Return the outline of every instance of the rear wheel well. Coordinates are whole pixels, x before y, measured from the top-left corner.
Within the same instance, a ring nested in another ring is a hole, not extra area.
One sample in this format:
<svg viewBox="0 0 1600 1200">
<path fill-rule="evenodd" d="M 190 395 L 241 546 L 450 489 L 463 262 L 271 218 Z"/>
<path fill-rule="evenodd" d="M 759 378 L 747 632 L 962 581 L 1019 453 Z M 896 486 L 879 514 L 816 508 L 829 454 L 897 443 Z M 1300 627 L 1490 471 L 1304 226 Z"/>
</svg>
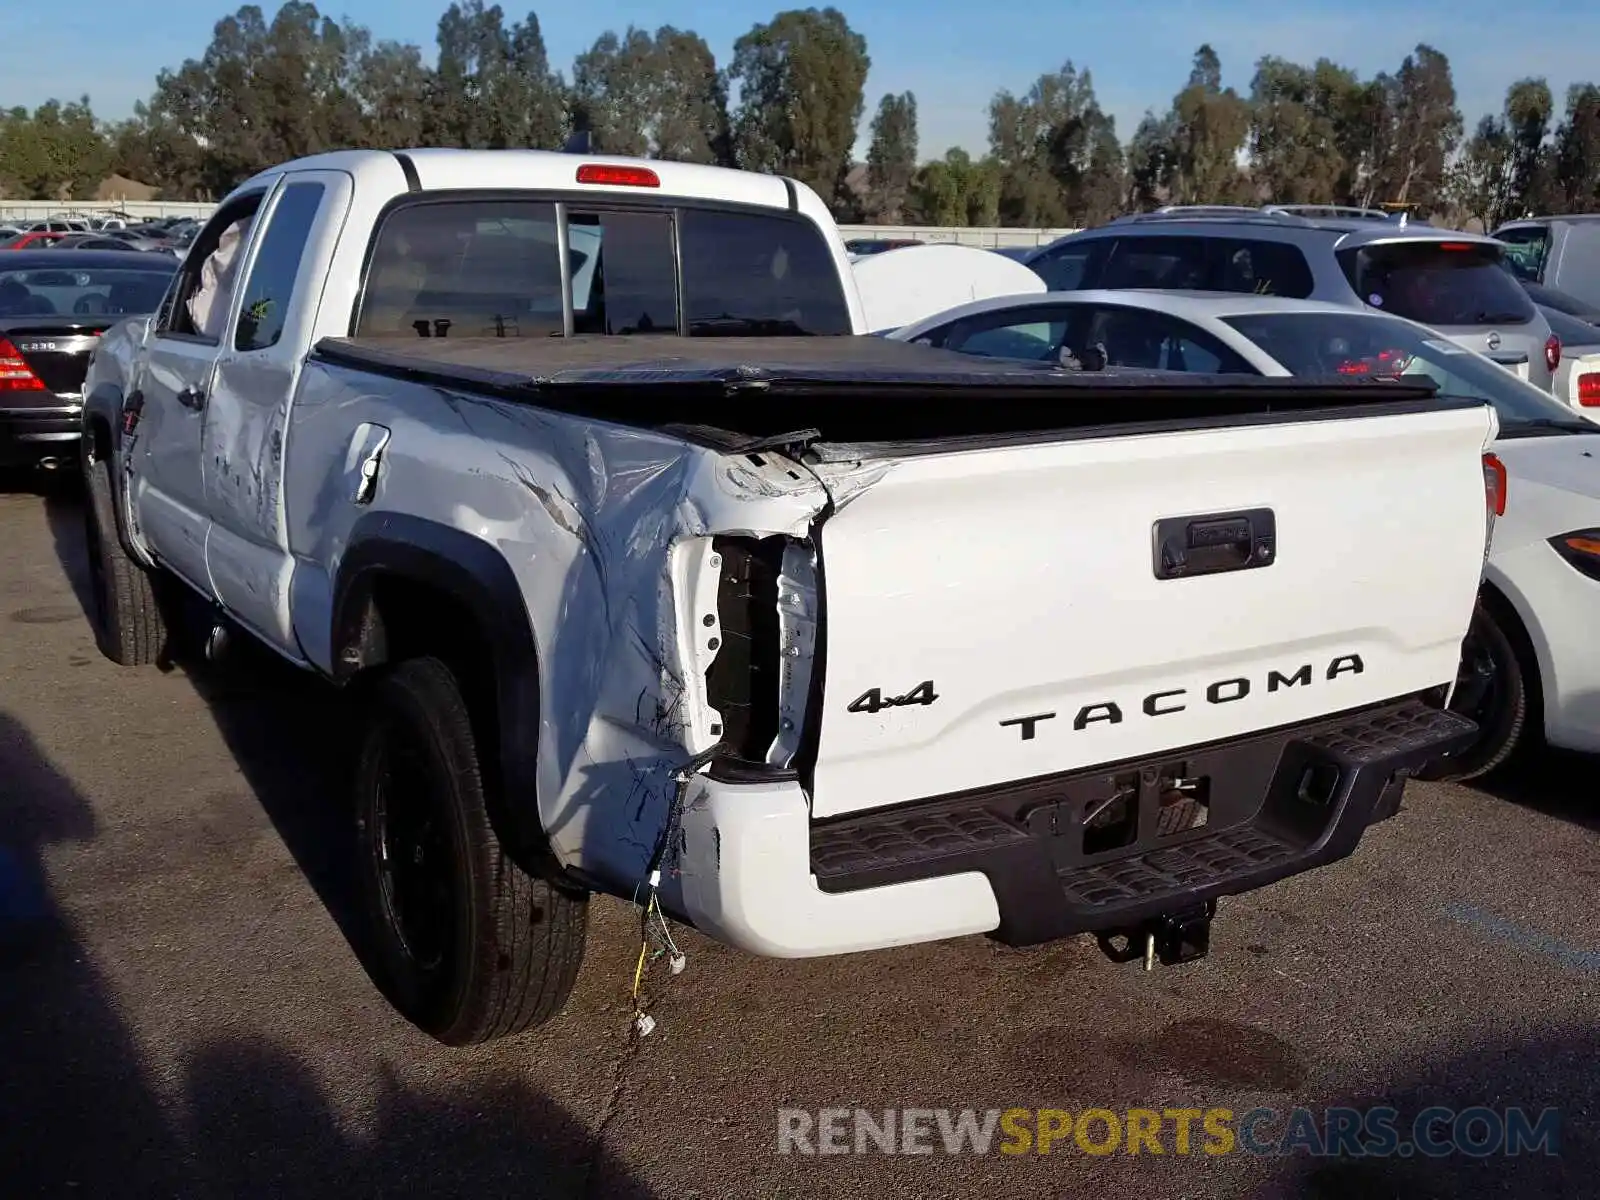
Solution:
<svg viewBox="0 0 1600 1200">
<path fill-rule="evenodd" d="M 468 709 L 486 789 L 496 797 L 500 791 L 500 739 L 495 658 L 491 641 L 470 607 L 443 587 L 400 575 L 379 572 L 365 579 L 348 636 L 335 650 L 335 659 L 349 683 L 358 687 L 376 670 L 421 657 L 437 658 L 451 670 Z"/>
<path fill-rule="evenodd" d="M 106 418 L 97 416 L 90 419 L 86 431 L 86 447 L 91 462 L 109 461 L 112 457 L 113 449 L 110 424 Z"/>
</svg>

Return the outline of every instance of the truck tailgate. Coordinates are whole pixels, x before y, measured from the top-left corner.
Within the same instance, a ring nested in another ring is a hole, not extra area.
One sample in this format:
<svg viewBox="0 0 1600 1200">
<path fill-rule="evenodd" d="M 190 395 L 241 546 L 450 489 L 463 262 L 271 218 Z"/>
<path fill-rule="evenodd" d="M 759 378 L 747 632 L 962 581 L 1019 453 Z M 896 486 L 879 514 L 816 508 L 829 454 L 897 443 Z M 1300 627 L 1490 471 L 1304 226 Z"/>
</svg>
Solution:
<svg viewBox="0 0 1600 1200">
<path fill-rule="evenodd" d="M 1453 681 L 1483 566 L 1486 517 L 1481 455 L 1495 427 L 1485 407 L 1298 421 L 901 456 L 814 466 L 836 503 L 820 525 L 824 626 L 823 684 L 812 781 L 813 816 L 823 817 L 1161 753 L 1361 707 Z"/>
</svg>

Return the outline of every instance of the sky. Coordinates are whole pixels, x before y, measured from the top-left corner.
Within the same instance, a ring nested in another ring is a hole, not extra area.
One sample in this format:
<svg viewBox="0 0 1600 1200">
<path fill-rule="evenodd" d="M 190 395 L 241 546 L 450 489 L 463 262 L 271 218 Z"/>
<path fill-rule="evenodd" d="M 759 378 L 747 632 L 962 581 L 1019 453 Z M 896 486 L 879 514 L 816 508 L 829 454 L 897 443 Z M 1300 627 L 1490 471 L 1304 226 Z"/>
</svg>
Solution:
<svg viewBox="0 0 1600 1200">
<path fill-rule="evenodd" d="M 1468 129 L 1487 111 L 1499 111 L 1507 84 L 1530 74 L 1548 78 L 1561 109 L 1568 84 L 1600 77 L 1592 48 L 1600 31 L 1600 9 L 1563 0 L 1522 0 L 1510 22 L 1500 0 L 1232 0 L 1132 0 L 1124 3 L 1057 0 L 996 6 L 965 0 L 834 0 L 867 43 L 871 60 L 860 150 L 864 152 L 868 123 L 881 95 L 908 90 L 917 94 L 923 159 L 939 156 L 951 145 L 982 153 L 987 143 L 987 103 L 999 88 L 1023 93 L 1037 76 L 1070 61 L 1092 72 L 1097 95 L 1126 141 L 1147 109 L 1164 111 L 1185 80 L 1194 49 L 1208 40 L 1221 56 L 1225 83 L 1247 93 L 1255 60 L 1269 53 L 1307 64 L 1324 55 L 1367 76 L 1395 68 L 1416 43 L 1424 40 L 1449 56 Z M 98 116 L 119 119 L 150 94 L 157 71 L 203 55 L 215 21 L 231 9 L 216 0 L 165 0 L 143 12 L 119 0 L 76 0 L 70 6 L 18 5 L 8 15 L 0 55 L 0 108 L 89 95 Z M 676 0 L 672 3 L 619 0 L 592 10 L 585 5 L 552 4 L 539 13 L 552 64 L 570 75 L 570 64 L 604 29 L 669 24 L 700 33 L 725 64 L 736 38 L 780 9 L 774 0 Z M 431 55 L 442 0 L 329 0 L 323 12 L 369 27 L 376 38 L 416 42 Z M 502 1 L 510 18 L 524 15 L 518 0 Z"/>
</svg>

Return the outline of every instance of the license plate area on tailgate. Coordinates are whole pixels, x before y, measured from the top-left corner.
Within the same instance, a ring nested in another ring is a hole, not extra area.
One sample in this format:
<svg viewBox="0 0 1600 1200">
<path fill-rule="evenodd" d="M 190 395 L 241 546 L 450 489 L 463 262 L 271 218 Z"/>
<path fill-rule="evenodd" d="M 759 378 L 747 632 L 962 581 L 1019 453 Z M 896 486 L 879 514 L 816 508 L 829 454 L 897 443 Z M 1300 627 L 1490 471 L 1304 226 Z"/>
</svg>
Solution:
<svg viewBox="0 0 1600 1200">
<path fill-rule="evenodd" d="M 1024 801 L 1016 814 L 1020 825 L 1047 849 L 1058 872 L 1143 853 L 1244 824 L 1256 815 L 1278 766 L 1282 746 L 1271 742 L 1258 742 L 1145 763 L 1097 776 L 1080 776 L 1052 781 L 1049 794 Z"/>
<path fill-rule="evenodd" d="M 1440 707 L 1442 690 L 1429 694 L 1164 756 L 961 793 L 811 824 L 811 865 L 816 884 L 824 892 L 843 892 L 972 871 L 983 872 L 994 890 L 1000 917 L 997 938 L 1022 946 L 1077 932 L 1128 928 L 1131 923 L 1253 888 L 1352 853 L 1367 825 L 1396 812 L 1395 785 L 1423 764 L 1472 743 L 1477 727 Z M 1115 804 L 1133 800 L 1133 816 Z"/>
</svg>

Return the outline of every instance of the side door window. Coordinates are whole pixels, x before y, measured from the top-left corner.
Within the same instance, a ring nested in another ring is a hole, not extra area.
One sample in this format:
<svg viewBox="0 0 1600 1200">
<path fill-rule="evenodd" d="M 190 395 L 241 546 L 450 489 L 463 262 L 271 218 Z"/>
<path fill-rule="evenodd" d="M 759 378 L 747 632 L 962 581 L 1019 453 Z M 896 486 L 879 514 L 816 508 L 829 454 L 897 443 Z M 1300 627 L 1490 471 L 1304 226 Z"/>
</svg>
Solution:
<svg viewBox="0 0 1600 1200">
<path fill-rule="evenodd" d="M 1258 374 L 1245 360 L 1212 335 L 1188 322 L 1164 314 L 1136 308 L 1108 307 L 1096 310 L 1086 327 L 1083 346 L 1073 346 L 1075 353 L 1095 344 L 1103 345 L 1109 366 L 1148 370 L 1181 371 L 1200 374 Z"/>
<path fill-rule="evenodd" d="M 1077 242 L 1073 242 L 1039 257 L 1027 265 L 1042 278 L 1050 291 L 1066 291 L 1079 290 L 1086 287 L 1090 260 L 1096 246 L 1101 244 L 1101 239 L 1087 239 Z"/>
<path fill-rule="evenodd" d="M 280 340 L 306 244 L 325 193 L 322 182 L 290 183 L 277 199 L 247 277 L 233 341 L 234 350 L 251 351 L 269 348 Z"/>
<path fill-rule="evenodd" d="M 1013 309 L 965 319 L 943 331 L 942 347 L 973 356 L 1055 362 L 1066 333 L 1067 314 L 1059 309 Z"/>
<path fill-rule="evenodd" d="M 252 222 L 267 193 L 265 189 L 243 195 L 217 211 L 197 236 L 157 316 L 155 331 L 157 337 L 176 337 L 214 345 L 219 344 L 241 258 L 248 241 Z"/>
<path fill-rule="evenodd" d="M 1117 238 L 1096 287 L 1119 290 L 1128 289 L 1189 290 L 1209 289 L 1211 282 L 1214 239 L 1190 236 L 1126 236 Z"/>
<path fill-rule="evenodd" d="M 1304 299 L 1310 297 L 1314 289 L 1314 281 L 1309 265 L 1299 248 L 1289 243 L 1253 239 L 1219 242 L 1220 276 L 1215 285 L 1217 290 Z"/>
<path fill-rule="evenodd" d="M 1506 244 L 1505 261 L 1513 273 L 1521 279 L 1542 284 L 1550 243 L 1549 229 L 1545 226 L 1534 225 L 1499 230 L 1492 236 Z"/>
</svg>

